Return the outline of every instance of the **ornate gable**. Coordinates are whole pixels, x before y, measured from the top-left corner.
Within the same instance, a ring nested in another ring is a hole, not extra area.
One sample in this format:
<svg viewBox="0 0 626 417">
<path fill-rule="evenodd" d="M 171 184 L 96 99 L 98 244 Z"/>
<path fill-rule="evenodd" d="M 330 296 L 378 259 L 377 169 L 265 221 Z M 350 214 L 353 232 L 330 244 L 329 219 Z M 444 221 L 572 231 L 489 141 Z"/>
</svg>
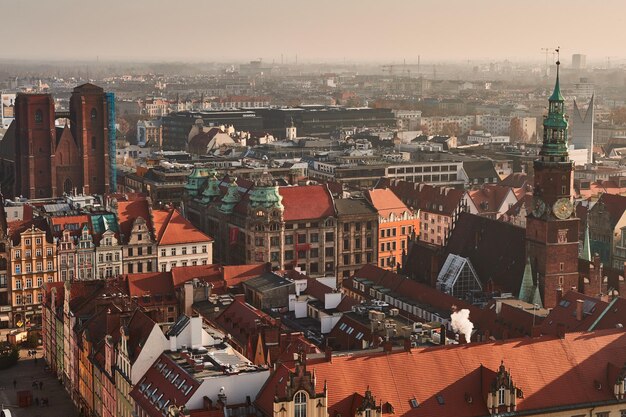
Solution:
<svg viewBox="0 0 626 417">
<path fill-rule="evenodd" d="M 487 406 L 490 414 L 498 414 L 506 412 L 514 412 L 516 409 L 516 404 L 517 398 L 523 398 L 523 394 L 521 390 L 515 386 L 509 371 L 507 371 L 502 360 L 499 370 L 495 374 L 491 373 L 492 376 L 489 388 L 487 394 Z"/>
</svg>

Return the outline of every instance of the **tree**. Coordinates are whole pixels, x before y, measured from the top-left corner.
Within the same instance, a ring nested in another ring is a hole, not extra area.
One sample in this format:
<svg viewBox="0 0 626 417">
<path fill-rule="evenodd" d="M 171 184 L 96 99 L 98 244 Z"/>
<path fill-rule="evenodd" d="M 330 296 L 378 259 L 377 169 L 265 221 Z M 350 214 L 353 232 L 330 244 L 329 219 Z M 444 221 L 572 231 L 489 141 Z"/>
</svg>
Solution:
<svg viewBox="0 0 626 417">
<path fill-rule="evenodd" d="M 441 131 L 442 135 L 447 136 L 457 136 L 460 132 L 459 126 L 458 123 L 447 123 L 443 125 Z"/>
<path fill-rule="evenodd" d="M 511 119 L 509 131 L 509 135 L 512 142 L 522 142 L 524 143 L 528 141 L 528 133 L 524 130 L 522 122 L 520 118 L 515 117 Z"/>
<path fill-rule="evenodd" d="M 620 107 L 613 110 L 612 109 L 611 115 L 611 119 L 614 124 L 621 125 L 625 125 L 626 123 L 626 107 Z"/>
<path fill-rule="evenodd" d="M 8 342 L 2 342 L 0 345 L 0 370 L 6 369 L 14 365 L 19 359 L 19 351 L 17 347 Z"/>
</svg>

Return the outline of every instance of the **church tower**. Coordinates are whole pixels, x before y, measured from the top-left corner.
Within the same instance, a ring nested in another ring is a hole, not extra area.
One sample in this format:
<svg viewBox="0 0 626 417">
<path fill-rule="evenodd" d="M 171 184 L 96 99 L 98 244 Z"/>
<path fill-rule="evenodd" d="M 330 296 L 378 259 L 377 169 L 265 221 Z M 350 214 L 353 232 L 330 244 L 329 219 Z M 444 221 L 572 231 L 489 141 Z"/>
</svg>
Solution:
<svg viewBox="0 0 626 417">
<path fill-rule="evenodd" d="M 568 155 L 568 140 L 567 136 L 568 122 L 564 112 L 564 99 L 560 91 L 559 78 L 559 61 L 557 61 L 557 74 L 554 90 L 549 99 L 549 111 L 543 122 L 543 141 L 538 159 L 534 161 L 534 186 L 533 211 L 527 216 L 526 237 L 526 250 L 533 272 L 535 284 L 539 287 L 544 306 L 549 309 L 555 306 L 557 287 L 566 291 L 578 286 L 578 250 L 579 220 L 575 216 L 572 193 L 573 185 L 573 164 Z"/>
</svg>

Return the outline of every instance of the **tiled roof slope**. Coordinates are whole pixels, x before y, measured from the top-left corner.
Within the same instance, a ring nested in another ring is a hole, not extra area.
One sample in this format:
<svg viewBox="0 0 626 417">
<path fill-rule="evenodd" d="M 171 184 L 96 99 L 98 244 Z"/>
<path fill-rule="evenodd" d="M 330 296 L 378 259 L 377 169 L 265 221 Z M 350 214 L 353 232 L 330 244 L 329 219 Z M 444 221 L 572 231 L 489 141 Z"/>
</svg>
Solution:
<svg viewBox="0 0 626 417">
<path fill-rule="evenodd" d="M 465 191 L 461 189 L 457 189 L 446 187 L 434 186 L 422 183 L 415 183 L 411 182 L 387 179 L 389 188 L 406 204 L 414 209 L 443 214 L 451 216 L 460 205 L 465 195 Z"/>
<path fill-rule="evenodd" d="M 441 258 L 446 260 L 447 254 L 452 253 L 465 257 L 469 257 L 486 291 L 502 291 L 517 294 L 520 288 L 525 262 L 525 229 L 511 224 L 463 212 L 459 216 L 454 229 L 449 239 L 445 255 Z"/>
<path fill-rule="evenodd" d="M 194 226 L 186 219 L 182 215 L 177 209 L 172 208 L 168 210 L 153 210 L 153 221 L 158 245 L 172 245 L 189 243 L 211 242 L 213 239 L 202 232 Z"/>
<path fill-rule="evenodd" d="M 626 359 L 626 333 L 622 330 L 610 330 L 591 333 L 571 333 L 560 339 L 553 336 L 544 336 L 532 339 L 514 339 L 504 342 L 486 342 L 467 345 L 452 345 L 387 353 L 344 355 L 331 358 L 333 362 L 319 361 L 308 361 L 307 370 L 316 372 L 316 392 L 322 392 L 325 383 L 328 388 L 328 415 L 350 415 L 350 399 L 356 394 L 365 393 L 369 388 L 377 402 L 391 404 L 395 415 L 413 417 L 432 416 L 469 417 L 490 415 L 486 405 L 487 395 L 484 391 L 494 377 L 502 363 L 511 376 L 514 383 L 523 393 L 522 398 L 517 398 L 517 413 L 545 410 L 554 407 L 571 407 L 605 401 L 616 401 L 613 391 L 615 380 L 608 375 L 607 369 L 621 368 Z M 288 373 L 296 365 L 292 362 L 281 365 L 264 386 L 256 400 L 258 406 L 266 416 L 272 415 L 272 405 L 276 393 L 284 393 Z M 412 398 L 418 402 L 418 408 L 411 408 Z M 474 401 L 467 401 L 470 396 Z"/>
<path fill-rule="evenodd" d="M 309 220 L 327 218 L 335 215 L 333 200 L 331 195 L 327 187 L 323 185 L 310 185 L 308 186 L 280 187 L 279 192 L 283 198 L 282 203 L 284 207 L 284 221 Z"/>
<path fill-rule="evenodd" d="M 366 198 L 370 201 L 379 214 L 384 217 L 389 217 L 392 213 L 397 217 L 410 210 L 408 208 L 392 190 L 387 188 L 379 189 L 368 190 L 364 193 Z"/>
</svg>

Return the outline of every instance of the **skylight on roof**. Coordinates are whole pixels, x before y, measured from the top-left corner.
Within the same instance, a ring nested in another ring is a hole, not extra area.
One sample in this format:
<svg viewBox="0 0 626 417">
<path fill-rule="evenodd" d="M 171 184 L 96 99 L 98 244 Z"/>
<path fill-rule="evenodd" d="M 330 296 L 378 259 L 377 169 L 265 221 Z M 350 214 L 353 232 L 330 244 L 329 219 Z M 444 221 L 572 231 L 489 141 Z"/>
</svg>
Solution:
<svg viewBox="0 0 626 417">
<path fill-rule="evenodd" d="M 414 398 L 410 400 L 410 404 L 411 408 L 417 408 L 419 405 L 418 401 Z"/>
<path fill-rule="evenodd" d="M 440 394 L 436 396 L 437 401 L 439 405 L 444 405 L 445 403 L 444 397 Z"/>
</svg>

